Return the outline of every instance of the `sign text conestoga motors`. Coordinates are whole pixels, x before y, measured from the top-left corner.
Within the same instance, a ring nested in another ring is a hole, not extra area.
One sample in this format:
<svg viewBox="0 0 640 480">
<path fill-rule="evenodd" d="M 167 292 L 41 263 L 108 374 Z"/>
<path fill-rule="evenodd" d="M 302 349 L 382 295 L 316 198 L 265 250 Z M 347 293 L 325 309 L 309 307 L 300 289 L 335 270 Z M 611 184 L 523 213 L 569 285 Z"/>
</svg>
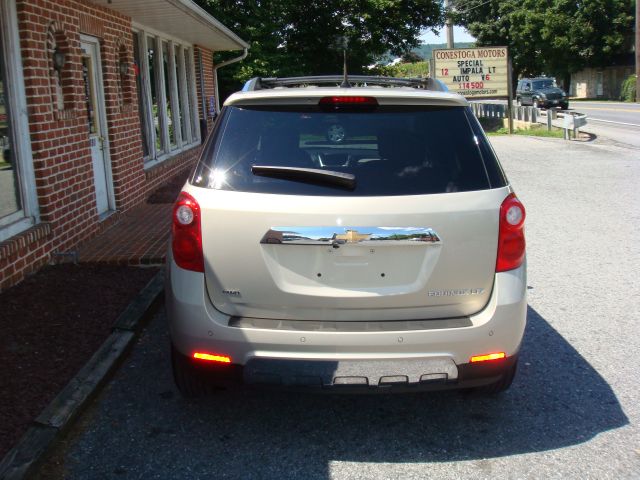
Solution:
<svg viewBox="0 0 640 480">
<path fill-rule="evenodd" d="M 482 47 L 478 48 L 433 50 L 434 70 L 435 78 L 443 82 L 451 92 L 460 94 L 468 98 L 497 97 L 508 97 L 508 47 Z"/>
</svg>

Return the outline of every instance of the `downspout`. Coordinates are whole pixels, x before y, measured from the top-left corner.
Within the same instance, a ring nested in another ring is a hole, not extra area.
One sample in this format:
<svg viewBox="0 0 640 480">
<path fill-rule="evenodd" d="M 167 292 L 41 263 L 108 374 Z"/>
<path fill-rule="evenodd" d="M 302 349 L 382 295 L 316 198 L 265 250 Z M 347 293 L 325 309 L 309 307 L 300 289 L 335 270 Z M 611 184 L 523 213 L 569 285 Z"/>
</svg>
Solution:
<svg viewBox="0 0 640 480">
<path fill-rule="evenodd" d="M 246 58 L 248 54 L 248 48 L 244 48 L 242 55 L 223 62 L 215 66 L 214 67 L 214 86 L 215 92 L 216 114 L 220 113 L 220 105 L 218 83 L 218 78 L 217 73 L 218 69 L 223 67 L 240 61 Z"/>
<path fill-rule="evenodd" d="M 200 84 L 200 88 L 202 104 L 202 110 L 203 116 L 200 120 L 201 143 L 205 142 L 208 135 L 207 128 L 208 130 L 207 119 L 207 105 L 205 91 L 204 76 L 203 61 L 202 50 L 198 49 L 199 62 L 198 63 L 199 68 Z"/>
<path fill-rule="evenodd" d="M 207 105 L 205 91 L 204 75 L 203 62 L 202 50 L 198 48 L 199 61 L 199 65 L 200 87 L 203 112 L 203 118 L 206 122 L 207 116 Z"/>
</svg>

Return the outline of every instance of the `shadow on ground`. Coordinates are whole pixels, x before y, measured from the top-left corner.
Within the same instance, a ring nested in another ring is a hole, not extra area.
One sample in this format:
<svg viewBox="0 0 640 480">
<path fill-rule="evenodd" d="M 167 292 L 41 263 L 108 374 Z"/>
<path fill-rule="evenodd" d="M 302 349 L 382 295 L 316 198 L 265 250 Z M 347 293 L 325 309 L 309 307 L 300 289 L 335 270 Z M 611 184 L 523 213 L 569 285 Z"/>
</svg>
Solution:
<svg viewBox="0 0 640 480">
<path fill-rule="evenodd" d="M 409 463 L 480 459 L 556 449 L 582 443 L 602 432 L 624 426 L 628 422 L 611 387 L 585 359 L 535 311 L 529 307 L 527 329 L 519 373 L 511 390 L 496 398 L 450 392 L 425 394 L 358 396 L 313 395 L 253 390 L 225 392 L 211 398 L 186 402 L 177 393 L 170 378 L 165 315 L 158 316 L 93 413 L 93 419 L 70 448 L 65 462 L 70 478 L 93 476 L 157 476 L 162 478 L 181 477 L 186 471 L 193 478 L 222 474 L 227 478 L 328 478 L 331 461 Z"/>
</svg>

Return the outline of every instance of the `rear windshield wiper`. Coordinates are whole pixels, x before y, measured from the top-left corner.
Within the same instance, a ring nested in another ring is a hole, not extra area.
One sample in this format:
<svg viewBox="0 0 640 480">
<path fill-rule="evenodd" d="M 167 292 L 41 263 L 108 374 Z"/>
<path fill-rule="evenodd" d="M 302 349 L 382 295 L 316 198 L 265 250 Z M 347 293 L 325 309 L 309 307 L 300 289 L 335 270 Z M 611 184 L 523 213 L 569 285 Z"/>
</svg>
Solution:
<svg viewBox="0 0 640 480">
<path fill-rule="evenodd" d="M 254 175 L 276 178 L 314 184 L 339 187 L 352 190 L 356 187 L 355 175 L 352 174 L 320 169 L 292 167 L 278 166 L 264 166 L 252 165 L 251 170 Z"/>
</svg>

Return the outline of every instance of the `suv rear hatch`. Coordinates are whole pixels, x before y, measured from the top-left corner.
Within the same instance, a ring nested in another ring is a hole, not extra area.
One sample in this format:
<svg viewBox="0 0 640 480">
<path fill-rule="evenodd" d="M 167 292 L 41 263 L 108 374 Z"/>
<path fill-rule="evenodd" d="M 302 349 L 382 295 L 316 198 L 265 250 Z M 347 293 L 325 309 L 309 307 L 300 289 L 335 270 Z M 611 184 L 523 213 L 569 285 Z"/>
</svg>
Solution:
<svg viewBox="0 0 640 480">
<path fill-rule="evenodd" d="M 224 108 L 188 189 L 200 205 L 207 291 L 214 306 L 228 315 L 277 319 L 352 321 L 428 319 L 466 316 L 482 310 L 490 297 L 495 271 L 500 204 L 508 192 L 503 174 L 477 122 L 465 106 L 455 103 L 435 105 L 399 105 L 403 100 L 390 98 L 362 101 L 351 95 L 352 102 L 335 104 L 315 98 L 278 99 L 278 106 L 233 104 Z"/>
</svg>

